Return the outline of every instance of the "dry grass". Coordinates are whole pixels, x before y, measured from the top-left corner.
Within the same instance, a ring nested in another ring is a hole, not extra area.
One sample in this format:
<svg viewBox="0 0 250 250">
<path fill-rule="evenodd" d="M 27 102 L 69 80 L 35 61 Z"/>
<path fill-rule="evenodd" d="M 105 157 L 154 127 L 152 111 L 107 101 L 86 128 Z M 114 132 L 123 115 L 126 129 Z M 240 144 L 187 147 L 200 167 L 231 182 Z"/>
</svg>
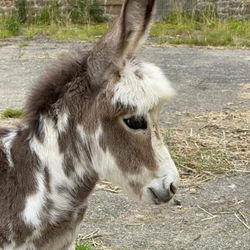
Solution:
<svg viewBox="0 0 250 250">
<path fill-rule="evenodd" d="M 197 183 L 208 179 L 215 174 L 225 173 L 250 172 L 250 110 L 242 110 L 240 111 L 217 112 L 202 114 L 176 114 L 180 117 L 178 122 L 179 126 L 177 128 L 173 128 L 167 131 L 165 139 L 170 149 L 172 156 L 181 172 L 182 177 L 184 180 L 188 180 Z"/>
</svg>

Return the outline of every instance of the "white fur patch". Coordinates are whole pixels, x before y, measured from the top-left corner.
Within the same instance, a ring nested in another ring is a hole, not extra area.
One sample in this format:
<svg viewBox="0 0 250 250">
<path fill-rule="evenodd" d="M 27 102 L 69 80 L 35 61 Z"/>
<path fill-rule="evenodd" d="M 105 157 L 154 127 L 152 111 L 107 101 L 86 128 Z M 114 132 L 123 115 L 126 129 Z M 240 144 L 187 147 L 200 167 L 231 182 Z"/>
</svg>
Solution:
<svg viewBox="0 0 250 250">
<path fill-rule="evenodd" d="M 26 201 L 25 208 L 22 215 L 25 223 L 33 226 L 38 227 L 41 225 L 41 215 L 45 200 L 45 194 L 46 188 L 44 182 L 44 177 L 41 173 L 37 172 L 36 174 L 37 188 L 37 192 L 27 197 Z"/>
<path fill-rule="evenodd" d="M 14 165 L 11 154 L 11 149 L 13 140 L 17 134 L 17 132 L 13 130 L 14 131 L 9 132 L 7 136 L 5 136 L 2 140 L 3 145 L 3 149 L 5 153 L 10 167 L 13 168 L 14 166 Z"/>
<path fill-rule="evenodd" d="M 175 94 L 175 92 L 171 85 L 169 81 L 164 75 L 161 69 L 152 64 L 148 63 L 143 63 L 139 65 L 135 65 L 130 62 L 128 62 L 124 70 L 121 74 L 120 81 L 115 85 L 114 90 L 114 96 L 112 100 L 114 104 L 121 103 L 128 107 L 134 107 L 138 110 L 135 112 L 139 115 L 144 114 L 154 107 L 163 102 L 167 99 Z"/>
<path fill-rule="evenodd" d="M 58 131 L 55 129 L 53 121 L 47 118 L 41 117 L 41 122 L 43 122 L 43 126 L 45 137 L 43 144 L 35 137 L 32 138 L 30 142 L 30 147 L 33 153 L 35 153 L 40 160 L 43 167 L 47 166 L 49 171 L 51 187 L 51 193 L 47 196 L 57 205 L 56 210 L 51 209 L 50 214 L 50 218 L 52 223 L 56 223 L 57 219 L 61 216 L 62 211 L 69 211 L 72 207 L 69 195 L 63 195 L 58 193 L 57 187 L 62 186 L 66 187 L 70 189 L 73 189 L 75 185 L 65 174 L 63 168 L 64 155 L 60 152 L 58 142 Z"/>
<path fill-rule="evenodd" d="M 131 182 L 138 183 L 142 186 L 146 183 L 150 182 L 152 178 L 152 174 L 150 172 L 146 167 L 142 167 L 140 174 L 133 174 L 125 173 L 121 170 L 117 164 L 115 157 L 111 154 L 108 148 L 104 151 L 99 145 L 99 140 L 102 135 L 102 129 L 100 126 L 95 133 L 93 140 L 96 143 L 93 143 L 94 148 L 92 148 L 93 152 L 92 158 L 93 166 L 95 170 L 99 175 L 100 179 L 104 179 L 109 181 L 116 185 L 120 186 L 123 190 L 125 192 L 130 196 L 138 199 L 137 195 L 132 189 L 130 185 Z"/>
<path fill-rule="evenodd" d="M 99 178 L 108 180 L 124 188 L 128 186 L 128 180 L 124 177 L 122 172 L 117 165 L 115 159 L 109 151 L 107 148 L 105 152 L 99 145 L 99 140 L 101 137 L 103 132 L 101 127 L 99 127 L 96 131 L 93 137 L 92 152 L 92 157 L 93 167 L 98 174 Z"/>
<path fill-rule="evenodd" d="M 61 133 L 65 132 L 68 126 L 68 120 L 69 116 L 67 112 L 63 112 L 65 113 L 58 115 L 58 120 L 57 125 L 59 133 Z"/>
</svg>

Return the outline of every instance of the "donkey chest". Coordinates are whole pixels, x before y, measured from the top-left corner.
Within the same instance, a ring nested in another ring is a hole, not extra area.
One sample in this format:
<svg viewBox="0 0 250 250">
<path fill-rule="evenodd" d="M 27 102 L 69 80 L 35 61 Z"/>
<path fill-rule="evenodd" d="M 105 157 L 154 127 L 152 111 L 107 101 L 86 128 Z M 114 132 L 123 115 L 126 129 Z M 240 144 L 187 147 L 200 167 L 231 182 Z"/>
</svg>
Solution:
<svg viewBox="0 0 250 250">
<path fill-rule="evenodd" d="M 34 249 L 39 249 L 46 250 L 53 249 L 57 250 L 62 249 L 66 249 L 68 250 L 72 244 L 73 244 L 75 239 L 84 215 L 86 208 L 86 207 L 74 212 L 71 216 L 57 224 L 51 225 L 47 225 L 41 232 L 37 232 L 39 236 L 34 238 L 32 243 L 37 247 Z"/>
<path fill-rule="evenodd" d="M 33 250 L 52 250 L 50 249 L 57 250 L 66 250 L 70 249 L 70 247 L 74 245 L 74 242 L 85 212 L 88 206 L 83 206 L 70 213 L 64 218 L 59 219 L 58 222 L 52 224 L 48 220 L 44 220 L 40 228 L 35 228 L 22 244 L 18 244 L 17 242 L 13 242 L 10 244 L 4 247 L 4 250 L 28 250 L 26 249 Z"/>
</svg>

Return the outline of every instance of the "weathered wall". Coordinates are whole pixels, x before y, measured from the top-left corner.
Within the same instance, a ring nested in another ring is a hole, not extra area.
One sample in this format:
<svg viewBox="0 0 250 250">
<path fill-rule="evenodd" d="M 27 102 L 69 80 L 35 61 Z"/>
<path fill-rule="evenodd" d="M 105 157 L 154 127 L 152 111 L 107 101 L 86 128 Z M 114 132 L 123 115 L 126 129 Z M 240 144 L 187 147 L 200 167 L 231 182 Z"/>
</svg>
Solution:
<svg viewBox="0 0 250 250">
<path fill-rule="evenodd" d="M 238 19 L 250 19 L 250 0 L 177 0 L 179 1 L 173 0 L 158 0 L 157 13 L 158 18 L 162 17 L 173 10 L 177 10 L 189 12 L 196 11 L 213 10 L 218 17 L 221 18 L 230 17 Z"/>
<path fill-rule="evenodd" d="M 220 18 L 231 17 L 238 19 L 250 19 L 250 0 L 199 0 L 198 8 L 201 9 L 212 7 L 214 6 L 217 14 Z"/>
<path fill-rule="evenodd" d="M 11 12 L 11 11 L 15 10 L 14 1 L 12 0 L 0 0 L 0 14 L 5 13 Z"/>
<path fill-rule="evenodd" d="M 104 12 L 107 14 L 118 15 L 120 12 L 123 0 L 99 0 L 99 2 L 103 7 L 104 5 Z"/>
<path fill-rule="evenodd" d="M 218 17 L 224 18 L 227 17 L 231 17 L 239 19 L 250 19 L 250 0 L 177 0 L 157 0 L 157 15 L 158 19 L 170 12 L 176 9 L 184 11 L 200 11 L 209 8 L 213 8 L 215 11 Z M 119 13 L 123 0 L 99 0 L 100 4 L 104 7 L 105 14 L 117 15 Z M 7 13 L 12 11 L 16 9 L 16 0 L 0 0 L 0 13 Z M 26 0 L 26 1 L 30 7 L 37 11 L 43 7 L 47 3 L 54 0 Z M 59 0 L 62 10 L 69 8 L 69 0 Z"/>
<path fill-rule="evenodd" d="M 115 15 L 119 14 L 123 0 L 98 0 L 101 6 L 103 6 L 106 15 L 107 14 Z M 7 13 L 9 13 L 14 10 L 14 12 L 17 8 L 16 9 L 17 4 L 17 0 L 0 0 L 0 14 Z M 38 11 L 44 6 L 53 1 L 54 0 L 24 0 L 26 1 L 26 5 L 30 8 L 35 10 Z M 60 4 L 62 11 L 69 8 L 70 4 L 70 0 L 58 0 Z"/>
</svg>

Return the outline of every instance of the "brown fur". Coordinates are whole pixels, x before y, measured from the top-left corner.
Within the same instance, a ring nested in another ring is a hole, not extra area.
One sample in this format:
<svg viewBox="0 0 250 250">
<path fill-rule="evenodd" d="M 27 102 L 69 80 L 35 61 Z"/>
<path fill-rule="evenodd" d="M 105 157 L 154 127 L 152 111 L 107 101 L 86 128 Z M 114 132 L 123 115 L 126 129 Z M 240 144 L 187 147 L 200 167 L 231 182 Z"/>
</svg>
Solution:
<svg viewBox="0 0 250 250">
<path fill-rule="evenodd" d="M 156 170 L 157 166 L 154 155 L 152 146 L 151 137 L 151 133 L 150 129 L 146 130 L 143 135 L 141 134 L 134 134 L 127 130 L 124 126 L 120 120 L 121 114 L 126 114 L 133 113 L 134 109 L 129 109 L 120 105 L 114 106 L 111 103 L 111 99 L 107 99 L 107 96 L 101 95 L 100 96 L 98 109 L 100 113 L 98 115 L 101 119 L 100 123 L 101 123 L 103 129 L 102 148 L 108 147 L 109 151 L 115 158 L 119 167 L 125 172 L 136 174 L 140 173 L 140 169 L 143 167 L 148 167 L 151 171 Z M 149 151 L 144 150 L 149 148 Z"/>
<path fill-rule="evenodd" d="M 12 231 L 13 237 L 17 245 L 24 243 L 24 239 L 29 236 L 32 232 L 32 228 L 27 227 L 18 215 L 24 209 L 24 205 L 25 197 L 30 194 L 36 190 L 36 183 L 34 179 L 34 172 L 38 166 L 38 162 L 36 157 L 31 154 L 27 139 L 27 131 L 18 131 L 16 136 L 14 140 L 11 152 L 13 161 L 15 168 L 10 169 L 1 149 L 0 168 L 1 173 L 0 184 L 0 194 L 1 192 L 0 201 L 1 214 L 0 233 L 0 238 L 8 238 L 10 234 L 8 231 L 9 226 L 8 225 L 10 221 L 13 227 Z M 0 242 L 0 246 L 4 243 Z"/>
<path fill-rule="evenodd" d="M 58 112 L 63 109 L 68 96 L 81 95 L 82 94 L 87 95 L 86 91 L 81 91 L 89 88 L 88 83 L 86 80 L 86 60 L 88 55 L 86 52 L 79 58 L 75 58 L 65 59 L 52 68 L 49 69 L 42 77 L 31 91 L 28 99 L 26 105 L 24 118 L 25 122 L 29 125 L 31 130 L 40 138 L 41 132 L 39 125 L 41 125 L 39 120 L 41 115 L 45 114 L 54 117 L 56 122 Z"/>
</svg>

